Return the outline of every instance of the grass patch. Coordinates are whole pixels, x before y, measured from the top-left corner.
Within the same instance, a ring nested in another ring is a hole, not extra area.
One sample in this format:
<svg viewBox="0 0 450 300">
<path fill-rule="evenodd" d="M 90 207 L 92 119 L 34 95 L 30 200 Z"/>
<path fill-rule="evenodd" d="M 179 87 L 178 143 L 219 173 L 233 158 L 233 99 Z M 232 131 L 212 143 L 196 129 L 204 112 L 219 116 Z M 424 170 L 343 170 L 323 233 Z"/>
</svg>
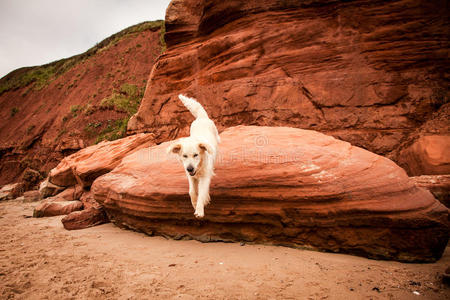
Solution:
<svg viewBox="0 0 450 300">
<path fill-rule="evenodd" d="M 116 120 L 108 120 L 106 127 L 100 132 L 96 139 L 95 144 L 105 140 L 111 141 L 124 137 L 126 133 L 128 120 L 129 120 L 129 117 L 125 118 Z"/>
<path fill-rule="evenodd" d="M 114 91 L 110 96 L 105 98 L 101 101 L 100 106 L 104 108 L 114 109 L 126 113 L 126 117 L 118 120 L 108 120 L 105 128 L 99 132 L 95 142 L 96 144 L 104 140 L 112 141 L 123 137 L 126 135 L 127 125 L 129 120 L 137 111 L 144 93 L 145 88 L 140 88 L 136 85 L 125 83 L 120 87 L 119 91 Z M 92 136 L 92 134 L 98 126 L 94 123 L 85 127 L 85 131 Z"/>
<path fill-rule="evenodd" d="M 89 123 L 88 123 L 84 129 L 84 130 L 90 139 L 91 138 L 97 136 L 97 128 L 98 128 L 102 126 L 102 122 L 91 122 Z"/>
<path fill-rule="evenodd" d="M 135 85 L 130 84 L 126 83 L 122 85 L 120 91 L 130 97 L 133 97 L 140 96 L 139 93 L 138 87 Z"/>
<path fill-rule="evenodd" d="M 88 116 L 94 113 L 96 109 L 95 106 L 90 103 L 89 103 L 85 105 L 74 105 L 70 106 L 70 112 L 73 118 L 76 118 L 78 115 L 82 113 L 86 116 Z M 67 117 L 63 117 L 63 122 L 67 121 Z"/>
<path fill-rule="evenodd" d="M 133 84 L 124 83 L 118 91 L 114 91 L 110 96 L 103 99 L 100 104 L 101 108 L 113 109 L 121 112 L 126 113 L 126 117 L 118 120 L 109 120 L 104 128 L 100 130 L 103 126 L 102 122 L 94 122 L 88 123 L 83 130 L 90 139 L 96 137 L 95 143 L 98 143 L 104 140 L 114 140 L 125 136 L 128 122 L 131 116 L 135 114 L 139 107 L 145 88 L 140 88 Z M 76 118 L 78 115 L 83 114 L 86 116 L 93 114 L 99 108 L 89 103 L 85 105 L 74 105 L 70 106 L 70 116 L 65 116 L 62 120 L 63 123 L 67 122 L 68 117 Z"/>
<path fill-rule="evenodd" d="M 47 85 L 50 78 L 54 76 L 56 67 L 56 63 L 55 65 L 45 65 L 40 67 L 36 67 L 22 68 L 14 71 L 10 73 L 4 77 L 0 80 L 0 95 L 9 90 L 13 90 L 33 84 L 33 88 L 36 90 L 40 90 Z"/>
<path fill-rule="evenodd" d="M 79 105 L 73 105 L 71 106 L 70 107 L 70 111 L 72 115 L 73 118 L 77 117 L 79 112 L 81 112 L 83 109 L 83 107 Z"/>
<path fill-rule="evenodd" d="M 135 85 L 124 83 L 118 92 L 117 91 L 113 92 L 111 96 L 105 98 L 101 100 L 100 106 L 107 108 L 112 108 L 122 112 L 126 112 L 129 118 L 130 117 L 137 112 L 140 102 L 143 96 L 144 88 L 140 89 Z"/>
<path fill-rule="evenodd" d="M 83 111 L 84 115 L 88 116 L 94 113 L 95 112 L 95 108 L 92 104 L 89 103 L 84 107 Z"/>
</svg>

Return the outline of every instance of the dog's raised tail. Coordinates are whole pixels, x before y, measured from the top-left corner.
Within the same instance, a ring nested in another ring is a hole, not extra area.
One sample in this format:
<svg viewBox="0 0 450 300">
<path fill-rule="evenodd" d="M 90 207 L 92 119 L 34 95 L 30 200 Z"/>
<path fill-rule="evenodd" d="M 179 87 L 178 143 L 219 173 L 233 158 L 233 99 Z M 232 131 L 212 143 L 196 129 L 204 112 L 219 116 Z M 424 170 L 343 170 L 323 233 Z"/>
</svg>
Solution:
<svg viewBox="0 0 450 300">
<path fill-rule="evenodd" d="M 178 97 L 182 102 L 187 109 L 192 113 L 194 117 L 199 118 L 208 118 L 207 112 L 204 109 L 201 104 L 194 99 L 192 98 L 187 97 L 181 94 Z"/>
</svg>

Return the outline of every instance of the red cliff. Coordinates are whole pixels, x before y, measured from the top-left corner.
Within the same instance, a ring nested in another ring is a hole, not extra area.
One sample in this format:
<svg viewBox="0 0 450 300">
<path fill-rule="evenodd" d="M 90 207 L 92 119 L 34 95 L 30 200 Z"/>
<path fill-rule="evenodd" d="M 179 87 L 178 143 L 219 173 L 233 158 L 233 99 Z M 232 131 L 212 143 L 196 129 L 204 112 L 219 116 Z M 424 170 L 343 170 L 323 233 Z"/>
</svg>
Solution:
<svg viewBox="0 0 450 300">
<path fill-rule="evenodd" d="M 166 12 L 166 41 L 168 49 L 154 66 L 140 110 L 128 123 L 128 133 L 149 132 L 155 133 L 157 142 L 169 140 L 186 134 L 190 121 L 189 113 L 180 104 L 175 95 L 181 92 L 197 97 L 221 129 L 236 125 L 289 126 L 320 131 L 400 162 L 411 175 L 433 174 L 434 170 L 418 166 L 417 159 L 421 154 L 413 154 L 402 158 L 401 151 L 408 148 L 421 136 L 436 135 L 437 139 L 444 138 L 438 145 L 449 146 L 444 137 L 449 136 L 448 99 L 449 44 L 448 35 L 448 6 L 445 1 L 424 1 L 412 0 L 390 1 L 271 1 L 267 0 L 235 1 L 173 0 Z M 450 173 L 450 165 L 444 161 L 444 169 L 441 173 Z"/>
<path fill-rule="evenodd" d="M 0 185 L 20 180 L 20 176 L 24 169 L 29 168 L 40 171 L 43 177 L 66 156 L 99 141 L 115 139 L 125 135 L 127 121 L 137 110 L 153 64 L 162 51 L 164 46 L 161 42 L 161 31 L 162 21 L 139 24 L 126 29 L 104 40 L 83 54 L 42 66 L 19 69 L 0 79 L 0 145 Z"/>
</svg>

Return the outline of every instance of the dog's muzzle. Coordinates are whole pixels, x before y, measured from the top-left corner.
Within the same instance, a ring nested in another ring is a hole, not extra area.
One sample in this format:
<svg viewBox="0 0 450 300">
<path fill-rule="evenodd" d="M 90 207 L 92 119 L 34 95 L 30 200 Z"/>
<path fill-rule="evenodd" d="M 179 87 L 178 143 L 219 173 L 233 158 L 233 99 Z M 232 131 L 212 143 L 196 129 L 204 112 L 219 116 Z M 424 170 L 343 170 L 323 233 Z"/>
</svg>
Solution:
<svg viewBox="0 0 450 300">
<path fill-rule="evenodd" d="M 196 172 L 195 171 L 193 167 L 192 166 L 188 166 L 186 169 L 188 172 L 190 176 L 194 176 Z"/>
</svg>

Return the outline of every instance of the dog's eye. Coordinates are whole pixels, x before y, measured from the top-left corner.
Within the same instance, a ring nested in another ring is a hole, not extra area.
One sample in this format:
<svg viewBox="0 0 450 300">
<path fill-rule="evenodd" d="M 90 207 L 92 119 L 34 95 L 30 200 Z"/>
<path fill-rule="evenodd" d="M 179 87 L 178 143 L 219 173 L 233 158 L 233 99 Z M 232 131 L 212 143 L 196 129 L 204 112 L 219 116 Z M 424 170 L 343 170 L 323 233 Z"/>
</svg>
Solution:
<svg viewBox="0 0 450 300">
<path fill-rule="evenodd" d="M 194 154 L 193 156 L 194 158 L 198 156 L 198 154 Z"/>
<path fill-rule="evenodd" d="M 185 155 L 182 156 L 185 158 L 189 157 L 185 154 Z"/>
</svg>

